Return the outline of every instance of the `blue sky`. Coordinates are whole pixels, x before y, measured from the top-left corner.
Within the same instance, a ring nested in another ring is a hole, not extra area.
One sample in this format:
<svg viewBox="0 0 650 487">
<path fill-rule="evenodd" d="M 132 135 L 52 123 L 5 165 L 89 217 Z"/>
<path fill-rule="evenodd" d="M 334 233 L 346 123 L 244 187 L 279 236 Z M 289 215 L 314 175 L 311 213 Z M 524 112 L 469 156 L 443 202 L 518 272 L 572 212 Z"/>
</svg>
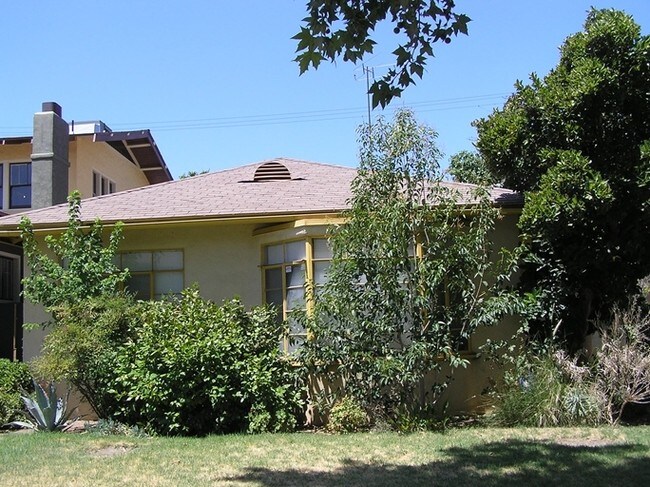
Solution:
<svg viewBox="0 0 650 487">
<path fill-rule="evenodd" d="M 23 0 L 3 3 L 0 31 L 2 37 L 4 74 L 0 83 L 0 136 L 26 135 L 31 132 L 32 116 L 46 100 L 60 103 L 66 121 L 102 120 L 114 130 L 150 128 L 174 177 L 189 170 L 217 170 L 281 156 L 346 165 L 357 165 L 356 127 L 367 119 L 365 83 L 360 67 L 340 62 L 300 76 L 294 61 L 296 44 L 291 38 L 299 29 L 307 0 L 250 0 L 243 2 L 219 0 L 136 0 L 86 1 Z M 388 117 L 396 107 L 411 107 L 419 119 L 439 132 L 439 146 L 448 155 L 471 147 L 475 132 L 470 123 L 502 105 L 517 79 L 526 80 L 532 71 L 544 76 L 558 61 L 558 48 L 567 36 L 581 29 L 590 6 L 619 8 L 633 15 L 645 35 L 650 30 L 650 2 L 646 0 L 457 0 L 457 7 L 472 18 L 468 37 L 463 36 L 446 45 L 435 48 L 436 58 L 429 61 L 425 77 L 383 112 Z M 375 54 L 365 62 L 380 76 L 385 70 L 397 41 L 388 28 L 381 28 Z"/>
</svg>

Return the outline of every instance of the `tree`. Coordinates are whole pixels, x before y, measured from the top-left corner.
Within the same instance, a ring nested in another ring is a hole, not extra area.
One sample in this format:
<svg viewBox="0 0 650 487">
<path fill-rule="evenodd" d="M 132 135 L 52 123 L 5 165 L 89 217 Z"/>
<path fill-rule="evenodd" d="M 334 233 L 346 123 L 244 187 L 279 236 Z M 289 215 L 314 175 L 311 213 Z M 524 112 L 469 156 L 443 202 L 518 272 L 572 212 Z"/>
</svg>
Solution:
<svg viewBox="0 0 650 487">
<path fill-rule="evenodd" d="M 476 122 L 478 133 L 477 146 L 489 169 L 509 187 L 528 193 L 520 224 L 528 250 L 527 261 L 521 281 L 524 288 L 538 293 L 543 314 L 537 318 L 535 330 L 545 336 L 556 335 L 565 340 L 570 350 L 579 349 L 598 315 L 604 320 L 614 305 L 624 306 L 629 296 L 638 292 L 638 280 L 650 272 L 650 248 L 647 244 L 650 220 L 650 37 L 640 35 L 640 28 L 631 17 L 619 11 L 591 9 L 582 31 L 569 37 L 561 48 L 561 58 L 556 68 L 543 79 L 533 74 L 529 86 L 517 81 L 516 90 L 503 107 L 487 118 Z"/>
<path fill-rule="evenodd" d="M 299 33 L 294 36 L 298 43 L 296 60 L 299 64 L 301 75 L 312 66 L 315 70 L 324 59 L 333 62 L 339 58 L 356 63 L 363 60 L 365 55 L 372 53 L 376 44 L 371 34 L 380 23 L 389 18 L 395 34 L 404 36 L 404 40 L 392 53 L 395 57 L 396 65 L 381 79 L 374 82 L 369 89 L 373 106 L 385 106 L 395 97 L 399 97 L 404 89 L 415 82 L 414 76 L 422 78 L 427 59 L 434 56 L 432 45 L 437 42 L 450 43 L 452 38 L 460 33 L 467 34 L 467 24 L 471 21 L 467 15 L 456 13 L 455 0 L 421 0 L 404 2 L 399 0 L 309 0 L 307 4 L 307 15 Z"/>
<path fill-rule="evenodd" d="M 97 219 L 90 226 L 87 232 L 83 230 L 83 226 L 80 215 L 81 207 L 81 199 L 79 192 L 73 192 L 68 199 L 69 211 L 68 227 L 58 238 L 52 235 L 45 236 L 46 252 L 39 248 L 31 221 L 25 216 L 21 221 L 20 226 L 25 258 L 32 273 L 22 280 L 23 295 L 31 301 L 49 308 L 60 305 L 73 304 L 90 297 L 114 295 L 128 276 L 128 270 L 119 270 L 113 260 L 122 236 L 122 226 L 119 222 L 110 234 L 106 246 L 103 239 L 103 224 Z"/>
<path fill-rule="evenodd" d="M 492 175 L 479 154 L 475 152 L 464 150 L 450 156 L 449 172 L 452 176 L 454 181 L 464 183 L 491 185 L 498 183 L 497 179 Z"/>
<path fill-rule="evenodd" d="M 122 225 L 117 223 L 105 243 L 102 223 L 97 219 L 84 231 L 81 216 L 81 195 L 75 191 L 68 198 L 68 226 L 59 237 L 49 235 L 45 237 L 45 249 L 40 248 L 31 221 L 25 217 L 21 220 L 20 226 L 25 259 L 32 273 L 22 280 L 23 295 L 34 303 L 43 305 L 52 316 L 50 333 L 44 339 L 43 354 L 33 363 L 36 373 L 49 379 L 64 380 L 78 389 L 97 413 L 103 416 L 114 400 L 107 390 L 106 379 L 113 367 L 109 357 L 116 347 L 125 340 L 127 327 L 138 319 L 134 301 L 120 291 L 120 285 L 128 276 L 128 270 L 119 270 L 113 260 L 122 237 Z"/>
<path fill-rule="evenodd" d="M 346 221 L 331 234 L 333 259 L 327 283 L 323 289 L 316 289 L 315 309 L 308 324 L 311 336 L 302 349 L 302 359 L 317 376 L 323 374 L 332 384 L 343 383 L 340 395 L 355 399 L 375 418 L 393 419 L 417 407 L 420 383 L 426 375 L 448 365 L 452 368 L 467 365 L 461 351 L 477 327 L 495 325 L 504 314 L 517 311 L 522 302 L 506 289 L 513 259 L 507 252 L 499 254 L 488 239 L 498 215 L 484 188 L 478 187 L 468 202 L 441 183 L 442 175 L 439 166 L 441 154 L 435 143 L 437 133 L 417 123 L 410 111 L 399 111 L 392 124 L 381 119 L 371 127 L 365 126 L 360 133 L 360 169 L 352 185 L 351 208 L 344 214 Z M 434 393 L 446 385 L 444 380 L 429 393 Z"/>
</svg>

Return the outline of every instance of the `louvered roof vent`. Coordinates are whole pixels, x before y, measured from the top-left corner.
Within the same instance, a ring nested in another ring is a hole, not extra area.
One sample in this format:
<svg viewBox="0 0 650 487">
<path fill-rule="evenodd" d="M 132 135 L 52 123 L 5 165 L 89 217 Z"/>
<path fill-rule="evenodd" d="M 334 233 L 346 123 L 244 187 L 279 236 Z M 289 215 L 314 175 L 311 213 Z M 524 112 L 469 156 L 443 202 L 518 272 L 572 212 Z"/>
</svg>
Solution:
<svg viewBox="0 0 650 487">
<path fill-rule="evenodd" d="M 271 161 L 261 165 L 256 169 L 253 180 L 256 182 L 285 180 L 291 180 L 291 174 L 286 166 L 276 161 Z"/>
</svg>

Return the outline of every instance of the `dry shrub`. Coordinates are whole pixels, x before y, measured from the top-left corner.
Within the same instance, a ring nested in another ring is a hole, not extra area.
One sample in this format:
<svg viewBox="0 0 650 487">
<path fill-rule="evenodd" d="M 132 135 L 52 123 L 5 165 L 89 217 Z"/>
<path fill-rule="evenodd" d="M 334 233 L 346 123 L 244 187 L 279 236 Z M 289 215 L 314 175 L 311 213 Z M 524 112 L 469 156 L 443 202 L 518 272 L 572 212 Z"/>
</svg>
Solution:
<svg viewBox="0 0 650 487">
<path fill-rule="evenodd" d="M 632 304 L 626 309 L 614 309 L 613 318 L 607 327 L 601 326 L 600 331 L 602 338 L 602 348 L 597 354 L 596 384 L 604 406 L 604 413 L 608 422 L 614 424 L 619 422 L 624 409 L 629 403 L 642 404 L 650 404 L 650 342 L 648 333 L 650 332 L 650 315 L 646 309 L 638 304 Z"/>
</svg>

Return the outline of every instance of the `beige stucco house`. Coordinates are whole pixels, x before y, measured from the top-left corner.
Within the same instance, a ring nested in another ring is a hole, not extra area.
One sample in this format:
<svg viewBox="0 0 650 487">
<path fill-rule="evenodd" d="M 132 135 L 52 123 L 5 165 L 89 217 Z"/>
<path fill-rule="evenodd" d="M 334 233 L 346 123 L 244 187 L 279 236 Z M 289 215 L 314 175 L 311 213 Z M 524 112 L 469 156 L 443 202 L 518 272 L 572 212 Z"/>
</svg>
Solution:
<svg viewBox="0 0 650 487">
<path fill-rule="evenodd" d="M 307 282 L 320 283 L 325 279 L 330 256 L 325 237 L 328 226 L 340 221 L 341 211 L 347 208 L 351 183 L 357 172 L 354 168 L 280 158 L 185 179 L 130 189 L 88 199 L 82 203 L 82 219 L 89 222 L 99 217 L 108 229 L 118 221 L 124 223 L 124 237 L 118 258 L 119 264 L 132 272 L 127 287 L 143 299 L 154 299 L 164 294 L 180 292 L 186 286 L 198 282 L 203 296 L 217 302 L 237 296 L 248 306 L 264 303 L 276 304 L 284 317 L 303 302 Z M 495 233 L 496 244 L 511 247 L 518 243 L 516 223 L 522 202 L 520 195 L 504 189 L 493 188 L 490 195 L 503 214 Z M 466 399 L 480 393 L 487 375 L 486 364 L 474 357 L 471 367 L 462 371 L 456 387 L 457 409 L 467 409 Z M 67 220 L 67 205 L 61 204 L 27 212 L 39 236 L 62 230 Z M 17 227 L 20 214 L 0 217 L 0 240 L 19 246 Z M 41 331 L 29 331 L 24 334 L 22 356 L 27 361 L 39 354 L 43 336 Z M 509 336 L 509 324 L 479 332 L 472 343 L 477 345 L 488 337 Z M 46 318 L 42 310 L 28 303 L 24 303 L 25 322 L 39 321 Z M 469 198 L 471 185 L 447 183 Z M 294 329 L 293 333 L 299 338 L 305 330 Z"/>
<path fill-rule="evenodd" d="M 0 137 L 0 215 L 14 215 L 34 209 L 48 207 L 65 202 L 70 191 L 78 190 L 85 199 L 173 180 L 149 130 L 114 132 L 102 121 L 78 122 L 66 122 L 62 117 L 62 108 L 54 102 L 45 102 L 41 111 L 34 114 L 33 133 L 28 136 Z M 22 270 L 22 250 L 16 237 L 0 239 L 0 358 L 23 359 L 22 326 L 25 308 L 20 297 L 20 278 Z"/>
</svg>

